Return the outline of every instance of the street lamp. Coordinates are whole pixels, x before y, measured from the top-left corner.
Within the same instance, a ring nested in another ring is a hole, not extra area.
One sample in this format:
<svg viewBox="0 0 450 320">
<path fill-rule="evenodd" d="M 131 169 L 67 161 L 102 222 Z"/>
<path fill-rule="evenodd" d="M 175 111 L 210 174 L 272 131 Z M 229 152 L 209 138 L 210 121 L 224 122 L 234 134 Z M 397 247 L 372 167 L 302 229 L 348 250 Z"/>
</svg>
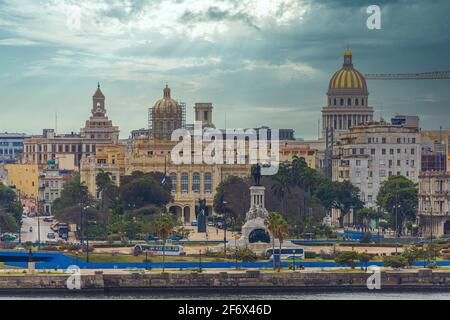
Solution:
<svg viewBox="0 0 450 320">
<path fill-rule="evenodd" d="M 223 213 L 224 223 L 223 225 L 224 229 L 224 257 L 226 260 L 227 256 L 227 221 L 226 210 L 224 214 Z M 224 201 L 221 203 L 225 206 L 227 203 L 228 202 Z"/>
<path fill-rule="evenodd" d="M 293 250 L 293 269 L 294 273 L 296 269 L 296 263 L 295 265 L 296 262 L 295 260 L 296 256 L 295 258 L 296 250 Z"/>
</svg>

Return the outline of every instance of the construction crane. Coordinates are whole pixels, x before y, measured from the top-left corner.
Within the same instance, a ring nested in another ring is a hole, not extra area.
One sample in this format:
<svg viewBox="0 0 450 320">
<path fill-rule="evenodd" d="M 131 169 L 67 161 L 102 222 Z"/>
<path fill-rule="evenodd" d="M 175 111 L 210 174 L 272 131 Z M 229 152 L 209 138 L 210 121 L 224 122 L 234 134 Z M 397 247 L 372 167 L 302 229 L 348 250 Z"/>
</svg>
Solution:
<svg viewBox="0 0 450 320">
<path fill-rule="evenodd" d="M 450 71 L 437 71 L 433 72 L 416 73 L 406 74 L 366 74 L 365 77 L 368 80 L 428 80 L 432 79 L 435 80 L 446 79 L 450 79 Z"/>
</svg>

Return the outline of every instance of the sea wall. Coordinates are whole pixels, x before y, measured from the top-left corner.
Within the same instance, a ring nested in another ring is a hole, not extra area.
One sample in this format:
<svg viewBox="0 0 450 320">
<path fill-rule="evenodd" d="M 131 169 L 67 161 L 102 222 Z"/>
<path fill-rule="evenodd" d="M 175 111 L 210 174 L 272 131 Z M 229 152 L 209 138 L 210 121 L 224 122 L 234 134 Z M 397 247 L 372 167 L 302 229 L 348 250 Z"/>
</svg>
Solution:
<svg viewBox="0 0 450 320">
<path fill-rule="evenodd" d="M 81 289 L 90 290 L 150 289 L 247 289 L 326 289 L 338 289 L 366 288 L 367 280 L 370 274 L 362 272 L 353 272 L 349 273 L 339 272 L 292 272 L 274 273 L 255 271 L 249 271 L 238 273 L 233 272 L 211 273 L 187 273 L 111 274 L 106 274 L 97 271 L 94 275 L 81 275 Z M 417 271 L 396 271 L 381 272 L 381 285 L 383 289 L 422 288 L 435 288 L 450 289 L 450 272 L 436 271 L 426 269 Z M 67 290 L 67 280 L 70 275 L 23 275 L 0 275 L 0 291 L 21 290 Z"/>
</svg>

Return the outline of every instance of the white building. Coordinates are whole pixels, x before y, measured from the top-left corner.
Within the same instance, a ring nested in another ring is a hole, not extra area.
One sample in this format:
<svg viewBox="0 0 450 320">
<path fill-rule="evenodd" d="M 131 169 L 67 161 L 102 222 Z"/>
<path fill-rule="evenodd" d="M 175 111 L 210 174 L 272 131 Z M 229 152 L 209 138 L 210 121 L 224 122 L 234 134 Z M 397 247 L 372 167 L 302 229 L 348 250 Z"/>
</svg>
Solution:
<svg viewBox="0 0 450 320">
<path fill-rule="evenodd" d="M 419 180 L 419 174 L 421 166 L 421 138 L 418 126 L 396 125 L 382 121 L 383 122 L 373 122 L 357 126 L 351 127 L 348 133 L 342 133 L 340 141 L 334 151 L 333 168 L 333 181 L 340 181 L 349 180 L 352 184 L 360 189 L 361 200 L 365 202 L 366 207 L 377 208 L 376 200 L 381 184 L 393 175 L 403 175 L 417 184 Z M 347 223 L 352 222 L 351 216 Z"/>
</svg>

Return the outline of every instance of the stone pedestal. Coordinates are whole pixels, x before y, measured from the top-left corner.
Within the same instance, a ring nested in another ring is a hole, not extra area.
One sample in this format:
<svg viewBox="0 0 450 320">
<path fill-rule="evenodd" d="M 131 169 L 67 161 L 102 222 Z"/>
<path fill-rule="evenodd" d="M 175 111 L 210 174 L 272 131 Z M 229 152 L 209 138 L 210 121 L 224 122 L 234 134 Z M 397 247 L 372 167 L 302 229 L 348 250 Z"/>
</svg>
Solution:
<svg viewBox="0 0 450 320">
<path fill-rule="evenodd" d="M 256 243 L 255 239 L 260 239 L 260 242 L 270 243 L 271 236 L 265 225 L 265 219 L 269 213 L 265 207 L 265 187 L 259 186 L 254 186 L 250 188 L 251 206 L 246 216 L 246 222 L 242 228 L 242 236 L 240 240 L 240 245 L 247 245 L 251 243 Z"/>
<path fill-rule="evenodd" d="M 29 262 L 28 265 L 28 274 L 34 274 L 35 270 L 35 262 Z"/>
</svg>

